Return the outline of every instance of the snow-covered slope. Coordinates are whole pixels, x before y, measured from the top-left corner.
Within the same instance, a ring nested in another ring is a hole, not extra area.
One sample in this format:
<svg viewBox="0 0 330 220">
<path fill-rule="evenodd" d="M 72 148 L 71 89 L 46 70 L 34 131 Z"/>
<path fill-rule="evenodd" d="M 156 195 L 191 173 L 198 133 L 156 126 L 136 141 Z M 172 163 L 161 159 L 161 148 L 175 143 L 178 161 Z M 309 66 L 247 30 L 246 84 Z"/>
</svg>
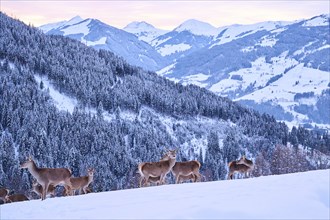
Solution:
<svg viewBox="0 0 330 220">
<path fill-rule="evenodd" d="M 109 50 L 125 59 L 129 63 L 143 68 L 149 70 L 156 70 L 163 66 L 165 61 L 161 57 L 148 43 L 139 40 L 135 35 L 108 25 L 96 19 L 87 19 L 83 20 L 78 17 L 76 17 L 68 21 L 69 22 L 53 25 L 55 27 L 49 30 L 50 26 L 46 26 L 39 27 L 46 33 L 67 36 L 71 38 L 76 39 L 84 43 L 97 49 L 104 49 Z"/>
<path fill-rule="evenodd" d="M 130 33 L 135 34 L 139 39 L 148 43 L 151 43 L 151 41 L 159 36 L 168 32 L 170 31 L 155 28 L 154 26 L 143 21 L 141 22 L 135 22 L 137 21 L 133 22 L 124 27 L 123 30 Z"/>
<path fill-rule="evenodd" d="M 248 25 L 233 25 L 219 28 L 218 31 L 218 35 L 212 43 L 210 47 L 211 48 L 214 46 L 219 45 L 247 36 L 263 30 L 270 31 L 276 29 L 283 28 L 287 25 L 291 24 L 293 22 L 284 22 L 276 21 L 278 22 L 267 21 L 269 22 L 264 22 Z M 281 29 L 284 30 L 286 29 Z"/>
<path fill-rule="evenodd" d="M 49 198 L 44 201 L 38 200 L 20 202 L 1 205 L 0 219 L 330 219 L 329 189 L 330 179 L 330 170 L 317 170 L 308 172 L 246 179 L 196 183 L 190 183 L 175 185 L 169 185 L 96 193 L 91 193 L 86 195 L 67 197 Z"/>
</svg>

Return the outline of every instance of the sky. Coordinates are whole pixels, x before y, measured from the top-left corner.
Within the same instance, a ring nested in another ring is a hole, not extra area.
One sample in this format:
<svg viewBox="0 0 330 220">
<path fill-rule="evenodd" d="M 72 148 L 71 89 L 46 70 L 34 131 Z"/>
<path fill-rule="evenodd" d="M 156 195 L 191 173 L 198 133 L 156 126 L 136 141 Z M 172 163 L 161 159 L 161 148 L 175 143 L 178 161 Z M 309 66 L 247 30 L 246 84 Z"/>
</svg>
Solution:
<svg viewBox="0 0 330 220">
<path fill-rule="evenodd" d="M 109 219 L 246 219 L 289 219 L 330 219 L 329 189 L 330 177 L 330 169 L 280 175 L 267 176 L 245 179 L 225 180 L 209 182 L 174 184 L 95 193 L 65 197 L 47 198 L 43 201 L 39 200 L 28 201 L 5 204 L 0 206 L 0 219 Z"/>
<path fill-rule="evenodd" d="M 209 1 L 193 0 L 181 0 L 183 1 L 169 0 L 158 1 L 152 0 L 143 1 L 133 0 L 128 1 L 108 0 L 95 1 L 83 0 L 41 0 L 37 1 L 29 0 L 1 0 L 0 5 L 1 11 L 12 17 L 20 19 L 27 24 L 31 24 L 37 27 L 41 25 L 70 19 L 78 14 L 83 18 L 95 18 L 115 27 L 122 28 L 133 21 L 145 21 L 153 25 L 158 28 L 169 30 L 173 29 L 188 19 L 195 19 L 209 23 L 216 27 L 221 27 L 234 24 L 251 24 L 264 21 L 294 21 L 294 20 L 310 18 L 317 15 L 329 13 L 330 4 L 328 0 L 297 0 L 279 1 L 281 0 L 269 1 L 260 0 L 252 1 L 233 1 L 213 0 Z"/>
</svg>

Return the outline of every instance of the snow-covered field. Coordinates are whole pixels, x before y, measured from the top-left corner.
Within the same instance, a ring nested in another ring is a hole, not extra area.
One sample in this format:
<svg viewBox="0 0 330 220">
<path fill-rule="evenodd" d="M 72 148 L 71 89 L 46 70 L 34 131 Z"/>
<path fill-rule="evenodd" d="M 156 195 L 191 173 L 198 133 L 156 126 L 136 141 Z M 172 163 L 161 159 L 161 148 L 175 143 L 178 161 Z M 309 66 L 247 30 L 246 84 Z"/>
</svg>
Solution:
<svg viewBox="0 0 330 220">
<path fill-rule="evenodd" d="M 0 205 L 0 219 L 330 219 L 329 191 L 330 179 L 330 170 L 318 170 L 308 172 L 246 179 L 230 180 L 198 183 L 174 184 L 136 189 L 121 190 L 98 193 L 91 193 L 86 195 L 67 197 L 49 198 L 44 201 L 37 200 Z"/>
</svg>

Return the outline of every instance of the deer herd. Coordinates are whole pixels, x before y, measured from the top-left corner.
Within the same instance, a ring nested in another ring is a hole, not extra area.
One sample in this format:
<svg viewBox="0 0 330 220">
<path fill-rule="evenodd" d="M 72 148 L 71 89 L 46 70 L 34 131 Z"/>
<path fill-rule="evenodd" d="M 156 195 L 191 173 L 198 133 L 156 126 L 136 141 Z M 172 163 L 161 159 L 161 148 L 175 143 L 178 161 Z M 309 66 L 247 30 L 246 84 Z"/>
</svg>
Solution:
<svg viewBox="0 0 330 220">
<path fill-rule="evenodd" d="M 87 169 L 87 176 L 76 177 L 72 177 L 72 173 L 70 169 L 66 168 L 39 168 L 32 159 L 30 156 L 25 162 L 20 165 L 21 169 L 27 169 L 35 179 L 32 183 L 32 187 L 31 191 L 38 195 L 42 200 L 46 199 L 46 196 L 55 197 L 55 190 L 56 186 L 60 185 L 64 186 L 63 196 L 74 196 L 77 190 L 79 194 L 86 194 L 91 192 L 89 186 L 93 181 L 95 171 L 92 167 Z M 162 185 L 167 183 L 166 178 L 167 174 L 172 173 L 176 184 L 186 182 L 184 181 L 200 182 L 203 175 L 200 174 L 201 163 L 196 160 L 181 162 L 176 162 L 176 150 L 167 150 L 164 156 L 158 161 L 154 162 L 143 162 L 138 164 L 138 172 L 140 175 L 139 186 L 150 186 L 151 182 L 157 185 Z M 245 177 L 250 177 L 254 166 L 253 162 L 242 156 L 238 161 L 231 161 L 228 165 L 228 179 L 233 179 L 233 175 L 236 173 L 244 174 Z M 4 188 L 0 188 L 0 202 L 2 199 L 2 203 L 7 203 L 30 200 L 29 198 L 23 194 L 17 194 L 9 195 L 11 190 Z"/>
</svg>

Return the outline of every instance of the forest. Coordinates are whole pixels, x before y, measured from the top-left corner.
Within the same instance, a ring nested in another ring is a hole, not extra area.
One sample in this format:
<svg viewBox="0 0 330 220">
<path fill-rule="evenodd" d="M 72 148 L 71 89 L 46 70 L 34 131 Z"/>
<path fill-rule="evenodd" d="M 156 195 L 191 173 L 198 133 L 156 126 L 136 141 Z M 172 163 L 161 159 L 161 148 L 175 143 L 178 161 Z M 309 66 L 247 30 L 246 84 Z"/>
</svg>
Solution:
<svg viewBox="0 0 330 220">
<path fill-rule="evenodd" d="M 93 49 L 75 40 L 60 36 L 46 35 L 36 28 L 25 24 L 0 12 L 0 180 L 0 186 L 8 187 L 16 192 L 27 192 L 31 187 L 32 177 L 28 171 L 19 169 L 19 165 L 31 154 L 39 167 L 69 167 L 75 176 L 85 175 L 87 168 L 93 167 L 96 171 L 92 187 L 94 191 L 106 191 L 137 187 L 137 164 L 144 161 L 159 161 L 165 149 L 178 149 L 178 161 L 197 159 L 202 163 L 201 171 L 207 181 L 221 180 L 226 179 L 228 162 L 235 160 L 244 155 L 254 159 L 257 166 L 253 176 L 276 174 L 329 168 L 328 159 L 330 152 L 330 134 L 293 127 L 290 131 L 284 123 L 276 121 L 273 116 L 259 113 L 193 85 L 184 86 L 170 81 L 155 74 L 130 65 L 121 58 L 108 51 Z M 43 83 L 36 83 L 35 74 L 45 77 L 50 80 L 56 89 L 67 96 L 76 98 L 79 102 L 72 113 L 58 110 Z M 126 111 L 136 116 L 133 120 L 123 116 Z M 105 120 L 103 116 L 105 112 L 114 116 L 112 120 Z M 85 108 L 95 108 L 98 114 L 91 114 Z"/>
</svg>

